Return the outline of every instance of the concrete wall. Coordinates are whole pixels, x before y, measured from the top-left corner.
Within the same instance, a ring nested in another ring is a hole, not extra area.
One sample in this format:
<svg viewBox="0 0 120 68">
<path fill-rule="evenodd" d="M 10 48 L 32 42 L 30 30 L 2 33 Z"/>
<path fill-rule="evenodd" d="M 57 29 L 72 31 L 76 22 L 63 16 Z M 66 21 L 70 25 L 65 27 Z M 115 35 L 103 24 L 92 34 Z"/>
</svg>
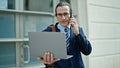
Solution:
<svg viewBox="0 0 120 68">
<path fill-rule="evenodd" d="M 91 56 L 90 54 L 88 61 L 89 59 L 89 68 L 120 68 L 120 0 L 87 0 L 87 6 L 88 22 L 88 35 L 92 45 L 93 49 Z"/>
</svg>

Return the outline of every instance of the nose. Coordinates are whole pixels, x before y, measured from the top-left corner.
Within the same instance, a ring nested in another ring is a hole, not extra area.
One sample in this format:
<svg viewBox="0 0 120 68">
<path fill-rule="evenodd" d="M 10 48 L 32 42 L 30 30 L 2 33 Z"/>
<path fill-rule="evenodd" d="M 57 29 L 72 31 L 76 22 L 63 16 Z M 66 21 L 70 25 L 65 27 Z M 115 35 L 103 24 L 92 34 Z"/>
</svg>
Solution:
<svg viewBox="0 0 120 68">
<path fill-rule="evenodd" d="M 63 19 L 65 19 L 65 16 L 63 15 L 60 17 Z"/>
</svg>

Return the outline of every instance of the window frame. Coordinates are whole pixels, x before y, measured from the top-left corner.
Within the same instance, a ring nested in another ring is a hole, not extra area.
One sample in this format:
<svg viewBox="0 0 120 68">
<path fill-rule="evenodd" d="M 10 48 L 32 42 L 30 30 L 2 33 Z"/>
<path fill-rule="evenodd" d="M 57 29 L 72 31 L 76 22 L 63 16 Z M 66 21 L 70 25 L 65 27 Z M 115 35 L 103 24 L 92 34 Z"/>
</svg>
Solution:
<svg viewBox="0 0 120 68">
<path fill-rule="evenodd" d="M 52 16 L 54 20 L 54 24 L 53 22 L 54 25 L 57 21 L 55 15 L 55 10 L 54 12 L 55 6 L 56 6 L 59 1 L 60 3 L 60 0 L 53 0 L 53 12 L 46 12 L 38 11 L 40 12 L 36 11 L 32 11 L 24 10 L 24 0 L 15 0 L 15 9 L 0 9 L 0 12 L 10 13 L 14 13 L 15 15 L 15 21 L 16 25 L 15 26 L 16 34 L 16 38 L 3 38 L 5 39 L 1 38 L 3 39 L 0 38 L 0 42 L 15 42 L 16 43 L 15 47 L 16 45 L 16 59 L 15 57 L 16 61 L 16 67 L 20 67 L 25 65 L 24 62 L 24 48 L 25 44 L 24 43 L 29 41 L 28 38 L 24 38 L 24 32 L 23 34 L 24 30 L 23 28 L 24 24 L 23 19 L 24 14 L 35 15 L 45 15 Z M 72 0 L 70 0 L 72 7 L 74 7 L 72 6 L 76 7 L 78 6 L 74 6 L 72 2 Z M 75 14 L 73 15 L 77 17 L 77 14 Z M 76 0 L 75 2 L 77 2 Z"/>
<path fill-rule="evenodd" d="M 15 15 L 15 23 L 16 37 L 14 38 L 0 38 L 0 42 L 6 42 L 4 43 L 10 42 L 14 42 L 16 45 L 15 44 L 16 48 L 16 59 L 15 57 L 16 61 L 16 67 L 19 67 L 24 66 L 24 61 L 23 63 L 24 59 L 24 55 L 23 50 L 24 52 L 23 48 L 24 50 L 24 42 L 28 42 L 29 41 L 28 38 L 24 38 L 23 31 L 24 33 L 23 24 L 24 26 L 23 22 L 23 18 L 24 14 L 35 15 L 46 15 L 54 17 L 52 18 L 55 19 L 54 14 L 54 10 L 55 6 L 54 8 L 53 6 L 53 12 L 44 12 L 38 11 L 40 12 L 36 11 L 32 11 L 24 10 L 24 0 L 15 0 L 15 9 L 0 9 L 0 12 L 7 13 L 14 13 Z M 54 7 L 54 2 L 55 4 L 57 0 L 53 0 L 53 5 Z"/>
</svg>

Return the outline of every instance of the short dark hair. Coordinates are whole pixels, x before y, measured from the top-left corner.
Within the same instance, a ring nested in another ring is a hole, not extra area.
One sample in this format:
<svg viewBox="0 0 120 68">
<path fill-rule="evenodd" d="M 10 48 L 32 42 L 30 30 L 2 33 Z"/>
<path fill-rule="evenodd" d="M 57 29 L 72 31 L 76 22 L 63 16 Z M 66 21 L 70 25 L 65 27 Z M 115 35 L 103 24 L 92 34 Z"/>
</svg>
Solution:
<svg viewBox="0 0 120 68">
<path fill-rule="evenodd" d="M 70 10 L 70 17 L 72 14 L 72 10 L 70 4 L 64 1 L 60 1 L 62 2 L 58 3 L 55 9 L 55 16 L 57 16 L 57 8 L 60 7 L 64 6 L 68 6 Z"/>
</svg>

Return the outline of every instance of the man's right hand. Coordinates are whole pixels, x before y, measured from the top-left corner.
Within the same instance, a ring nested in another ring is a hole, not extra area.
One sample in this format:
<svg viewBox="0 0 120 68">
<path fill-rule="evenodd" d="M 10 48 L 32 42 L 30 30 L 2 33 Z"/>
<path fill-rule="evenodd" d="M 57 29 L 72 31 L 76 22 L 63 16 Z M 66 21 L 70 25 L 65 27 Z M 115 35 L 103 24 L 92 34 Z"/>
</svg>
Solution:
<svg viewBox="0 0 120 68">
<path fill-rule="evenodd" d="M 45 64 L 53 64 L 55 62 L 61 60 L 59 59 L 54 57 L 53 53 L 49 52 L 45 52 L 43 57 L 40 57 L 40 56 L 36 58 L 41 61 Z"/>
</svg>

